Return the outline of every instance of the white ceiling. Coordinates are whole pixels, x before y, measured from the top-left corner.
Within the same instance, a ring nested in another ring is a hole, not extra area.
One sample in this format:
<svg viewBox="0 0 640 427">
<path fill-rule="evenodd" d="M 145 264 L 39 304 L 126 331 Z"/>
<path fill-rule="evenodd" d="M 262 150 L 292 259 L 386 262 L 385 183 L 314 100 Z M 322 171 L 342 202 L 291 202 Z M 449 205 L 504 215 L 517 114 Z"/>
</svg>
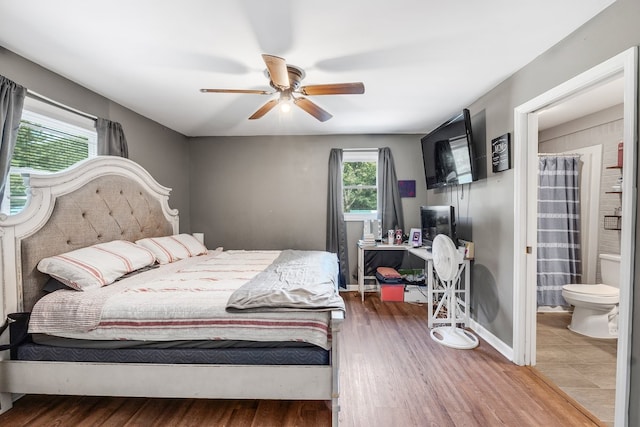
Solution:
<svg viewBox="0 0 640 427">
<path fill-rule="evenodd" d="M 97 2 L 82 0 L 0 0 L 0 45 L 122 105 L 187 136 L 242 135 L 425 133 L 468 105 L 603 10 L 614 0 L 539 0 L 535 1 L 487 0 L 428 1 L 424 0 L 268 0 L 113 0 Z M 258 121 L 246 119 L 271 98 L 265 95 L 200 93 L 199 88 L 269 89 L 261 53 L 281 56 L 307 73 L 302 85 L 363 81 L 366 90 L 364 95 L 313 96 L 309 98 L 335 116 L 323 124 L 297 107 L 286 115 L 275 108 Z"/>
</svg>

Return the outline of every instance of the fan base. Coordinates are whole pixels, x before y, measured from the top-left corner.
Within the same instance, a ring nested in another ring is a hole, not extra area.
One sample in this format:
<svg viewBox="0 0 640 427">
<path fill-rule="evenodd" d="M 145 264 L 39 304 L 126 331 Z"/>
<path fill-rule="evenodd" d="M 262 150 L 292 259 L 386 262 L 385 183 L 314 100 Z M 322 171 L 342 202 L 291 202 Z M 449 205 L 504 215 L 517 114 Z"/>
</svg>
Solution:
<svg viewBox="0 0 640 427">
<path fill-rule="evenodd" d="M 305 78 L 306 74 L 304 70 L 298 66 L 287 64 L 286 66 L 288 74 L 289 80 L 290 89 L 293 91 L 299 89 L 302 80 Z M 273 83 L 268 69 L 265 69 L 263 73 L 269 80 L 272 87 L 278 89 Z"/>
<path fill-rule="evenodd" d="M 433 340 L 441 344 L 452 348 L 461 349 L 472 349 L 478 346 L 479 342 L 477 337 L 464 329 L 450 326 L 445 326 L 432 329 L 430 333 Z"/>
</svg>

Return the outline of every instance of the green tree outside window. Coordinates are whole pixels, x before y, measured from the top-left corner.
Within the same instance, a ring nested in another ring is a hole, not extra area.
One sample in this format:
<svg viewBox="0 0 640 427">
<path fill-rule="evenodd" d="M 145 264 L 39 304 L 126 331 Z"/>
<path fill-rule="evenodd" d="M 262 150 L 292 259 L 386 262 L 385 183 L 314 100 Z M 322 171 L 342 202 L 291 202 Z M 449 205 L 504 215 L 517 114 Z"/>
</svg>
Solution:
<svg viewBox="0 0 640 427">
<path fill-rule="evenodd" d="M 11 163 L 11 167 L 17 170 L 35 170 L 45 172 L 56 172 L 67 168 L 89 156 L 89 142 L 87 137 L 69 134 L 31 122 L 23 120 L 19 128 L 16 144 Z M 10 213 L 15 214 L 23 209 L 27 198 L 27 191 L 20 173 L 10 173 Z"/>
<path fill-rule="evenodd" d="M 377 168 L 375 162 L 343 162 L 343 168 L 344 204 L 344 212 L 369 212 L 377 210 L 377 189 L 376 185 L 377 175 Z"/>
</svg>

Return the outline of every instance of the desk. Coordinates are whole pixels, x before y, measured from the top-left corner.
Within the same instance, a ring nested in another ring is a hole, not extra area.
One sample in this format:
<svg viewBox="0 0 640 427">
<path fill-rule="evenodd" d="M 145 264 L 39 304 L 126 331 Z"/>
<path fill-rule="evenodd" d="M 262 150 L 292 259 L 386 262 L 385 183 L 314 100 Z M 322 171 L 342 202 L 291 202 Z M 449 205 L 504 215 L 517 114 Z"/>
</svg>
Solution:
<svg viewBox="0 0 640 427">
<path fill-rule="evenodd" d="M 366 279 L 375 279 L 375 276 L 365 276 L 365 269 L 364 260 L 366 251 L 407 251 L 414 248 L 412 246 L 404 245 L 398 245 L 378 244 L 380 245 L 358 243 L 358 269 L 357 273 L 358 279 L 358 289 L 361 295 L 361 299 L 364 303 L 364 283 Z"/>
<path fill-rule="evenodd" d="M 433 268 L 433 254 L 425 248 L 416 248 L 412 246 L 404 245 L 370 245 L 358 243 L 358 289 L 361 295 L 361 299 L 364 303 L 364 283 L 365 279 L 375 279 L 375 276 L 364 276 L 364 260 L 366 251 L 404 251 L 425 261 L 425 273 L 427 281 L 427 289 L 428 301 L 427 305 L 428 317 L 428 327 L 431 328 L 436 325 L 445 324 L 451 324 L 451 317 L 452 313 L 446 313 L 446 317 L 438 317 L 446 311 L 441 303 L 445 292 L 445 288 L 438 279 Z M 469 308 L 470 260 L 465 258 L 460 266 L 460 275 L 464 274 L 464 280 L 459 280 L 454 291 L 458 309 L 453 314 L 456 318 L 456 323 L 462 323 L 467 327 L 469 323 Z"/>
</svg>

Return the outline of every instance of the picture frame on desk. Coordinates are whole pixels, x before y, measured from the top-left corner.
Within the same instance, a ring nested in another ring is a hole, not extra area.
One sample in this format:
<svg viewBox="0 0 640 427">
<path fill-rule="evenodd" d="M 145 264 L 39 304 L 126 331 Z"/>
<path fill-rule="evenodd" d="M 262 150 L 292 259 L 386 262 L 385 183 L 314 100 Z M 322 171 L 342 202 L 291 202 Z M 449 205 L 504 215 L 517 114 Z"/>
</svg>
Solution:
<svg viewBox="0 0 640 427">
<path fill-rule="evenodd" d="M 422 230 L 418 228 L 411 228 L 409 236 L 410 236 L 410 242 L 411 246 L 418 247 L 422 246 Z"/>
</svg>

